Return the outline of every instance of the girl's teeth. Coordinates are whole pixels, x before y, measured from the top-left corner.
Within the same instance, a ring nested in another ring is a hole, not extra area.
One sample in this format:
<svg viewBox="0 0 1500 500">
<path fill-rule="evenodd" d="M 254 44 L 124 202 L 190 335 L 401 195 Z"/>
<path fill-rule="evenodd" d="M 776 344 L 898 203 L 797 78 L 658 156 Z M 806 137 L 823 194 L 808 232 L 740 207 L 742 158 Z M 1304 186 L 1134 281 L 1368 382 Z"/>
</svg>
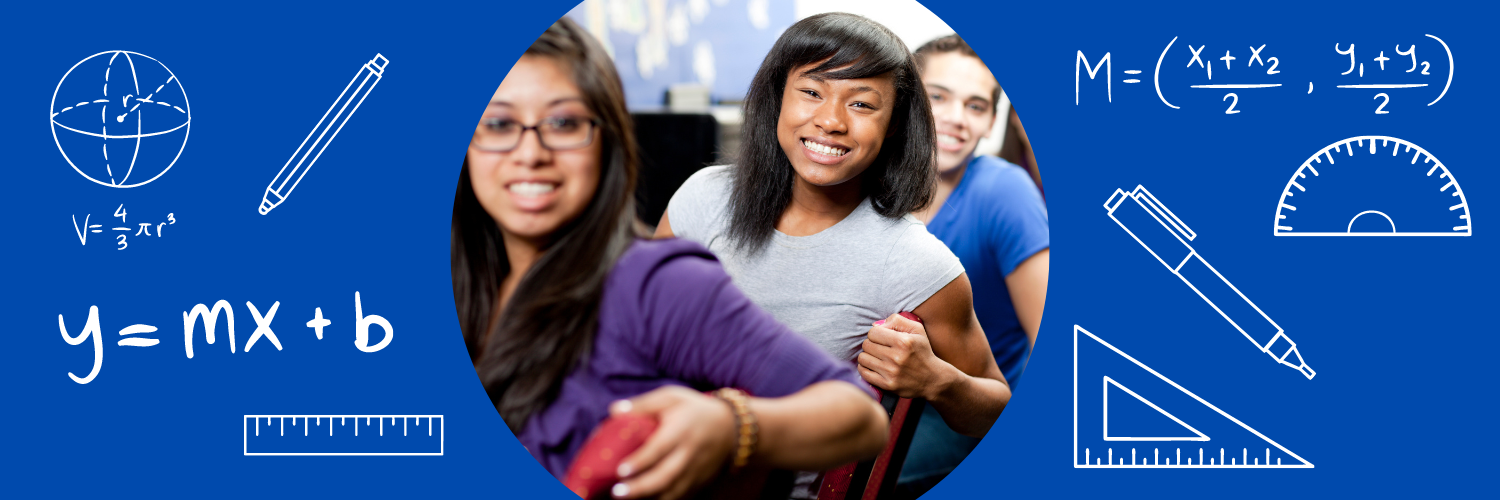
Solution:
<svg viewBox="0 0 1500 500">
<path fill-rule="evenodd" d="M 955 144 L 959 143 L 958 139 L 944 134 L 938 134 L 938 142 L 946 144 Z"/>
<path fill-rule="evenodd" d="M 809 141 L 804 141 L 804 146 L 813 151 L 830 156 L 843 156 L 847 151 L 837 148 L 826 146 Z"/>
<path fill-rule="evenodd" d="M 552 192 L 555 188 L 554 184 L 546 183 L 520 182 L 511 184 L 509 189 L 512 193 L 524 196 L 537 196 Z"/>
</svg>

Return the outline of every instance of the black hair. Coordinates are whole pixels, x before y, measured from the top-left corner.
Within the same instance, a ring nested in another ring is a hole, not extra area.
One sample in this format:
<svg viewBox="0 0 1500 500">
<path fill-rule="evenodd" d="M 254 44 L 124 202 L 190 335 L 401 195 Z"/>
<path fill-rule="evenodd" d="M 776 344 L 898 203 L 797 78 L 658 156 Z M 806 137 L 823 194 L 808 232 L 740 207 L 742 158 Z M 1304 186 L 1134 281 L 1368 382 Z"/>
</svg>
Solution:
<svg viewBox="0 0 1500 500">
<path fill-rule="evenodd" d="M 525 54 L 552 58 L 568 68 L 589 109 L 598 116 L 601 141 L 600 179 L 592 200 L 579 216 L 554 232 L 549 246 L 521 279 L 506 305 L 497 304 L 502 280 L 511 272 L 497 222 L 479 204 L 472 187 L 467 159 L 463 167 L 455 196 L 451 234 L 451 259 L 454 296 L 464 341 L 479 377 L 496 409 L 512 431 L 519 434 L 530 417 L 556 400 L 563 379 L 589 355 L 597 329 L 599 305 L 606 276 L 633 240 L 633 196 L 638 165 L 632 123 L 626 110 L 623 89 L 611 59 L 595 39 L 574 22 L 564 17 L 546 30 Z"/>
<path fill-rule="evenodd" d="M 733 168 L 729 235 L 741 249 L 759 250 L 771 238 L 777 223 L 790 202 L 796 174 L 778 140 L 777 129 L 785 88 L 791 69 L 816 64 L 803 74 L 829 79 L 861 79 L 890 74 L 897 94 L 889 127 L 892 132 L 872 164 L 861 175 L 861 188 L 879 214 L 895 219 L 928 206 L 935 190 L 935 133 L 931 109 L 914 60 L 902 41 L 889 29 L 865 17 L 846 13 L 826 13 L 805 18 L 787 29 L 772 47 L 756 74 L 745 97 L 741 150 Z"/>
<path fill-rule="evenodd" d="M 956 34 L 951 34 L 930 41 L 917 48 L 913 53 L 919 70 L 925 71 L 926 59 L 932 55 L 947 53 L 957 53 L 961 55 L 975 58 L 983 64 L 983 60 L 979 56 L 975 50 Z M 1002 91 L 997 79 L 995 88 L 991 96 L 992 111 L 998 112 L 999 99 Z"/>
</svg>

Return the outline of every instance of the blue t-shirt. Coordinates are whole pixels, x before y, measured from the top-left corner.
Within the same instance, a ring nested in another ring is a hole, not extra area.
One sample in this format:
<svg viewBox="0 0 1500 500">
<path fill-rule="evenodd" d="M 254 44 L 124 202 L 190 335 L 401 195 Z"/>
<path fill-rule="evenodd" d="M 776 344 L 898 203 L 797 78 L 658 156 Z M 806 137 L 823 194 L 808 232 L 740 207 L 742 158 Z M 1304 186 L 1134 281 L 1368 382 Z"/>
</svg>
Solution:
<svg viewBox="0 0 1500 500">
<path fill-rule="evenodd" d="M 978 156 L 969 163 L 962 179 L 928 226 L 929 231 L 948 246 L 959 258 L 971 281 L 976 315 L 986 335 L 999 367 L 1013 389 L 1024 370 L 1028 354 L 1027 338 L 1016 314 L 1004 278 L 1028 258 L 1049 247 L 1050 241 L 1046 208 L 1039 191 L 1025 169 L 991 156 Z M 963 436 L 950 429 L 932 405 L 926 405 L 898 479 L 898 491 L 904 494 L 918 494 L 927 490 L 953 470 L 979 444 L 979 439 Z"/>
<path fill-rule="evenodd" d="M 986 335 L 1000 369 L 1013 388 L 1025 367 L 1028 352 L 1027 339 L 1017 317 L 1005 279 L 1019 264 L 1050 245 L 1047 211 L 1039 191 L 1027 171 L 993 156 L 981 155 L 970 161 L 962 179 L 928 226 L 929 231 L 948 246 L 959 258 L 971 281 L 976 315 Z"/>
</svg>

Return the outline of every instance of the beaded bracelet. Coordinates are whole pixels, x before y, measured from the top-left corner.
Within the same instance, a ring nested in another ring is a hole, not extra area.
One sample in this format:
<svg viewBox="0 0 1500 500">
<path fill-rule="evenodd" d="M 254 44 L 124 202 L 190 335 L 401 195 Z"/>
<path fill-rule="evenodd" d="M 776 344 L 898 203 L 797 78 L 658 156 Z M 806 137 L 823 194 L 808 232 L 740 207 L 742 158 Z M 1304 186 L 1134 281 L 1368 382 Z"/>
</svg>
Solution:
<svg viewBox="0 0 1500 500">
<path fill-rule="evenodd" d="M 713 396 L 726 402 L 730 406 L 735 418 L 735 426 L 737 438 L 737 448 L 733 457 L 731 472 L 736 472 L 746 466 L 757 444 L 759 431 L 757 417 L 750 411 L 748 396 L 741 390 L 730 388 L 723 388 L 712 392 Z"/>
</svg>

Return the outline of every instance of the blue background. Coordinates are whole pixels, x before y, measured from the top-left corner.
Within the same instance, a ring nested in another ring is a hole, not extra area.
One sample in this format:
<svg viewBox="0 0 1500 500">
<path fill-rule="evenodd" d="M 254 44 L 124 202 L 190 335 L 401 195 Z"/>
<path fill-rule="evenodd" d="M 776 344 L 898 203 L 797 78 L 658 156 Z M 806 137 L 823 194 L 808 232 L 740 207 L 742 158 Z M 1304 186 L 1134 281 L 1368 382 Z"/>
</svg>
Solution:
<svg viewBox="0 0 1500 500">
<path fill-rule="evenodd" d="M 454 313 L 449 276 L 448 232 L 454 184 L 474 119 L 519 53 L 551 22 L 574 7 L 568 1 L 466 4 L 95 5 L 13 6 L 0 24 L 6 46 L 3 131 L 6 173 L 3 355 L 5 484 L 18 495 L 81 496 L 117 492 L 171 496 L 468 495 L 527 498 L 570 498 L 517 444 L 488 403 L 466 356 Z M 1486 202 L 1497 188 L 1491 159 L 1494 131 L 1492 8 L 1408 2 L 1325 8 L 1299 3 L 1053 5 L 924 1 L 978 50 L 1005 87 L 1025 123 L 1045 178 L 1053 232 L 1051 287 L 1046 314 L 1024 386 L 975 454 L 930 494 L 933 498 L 1132 495 L 1454 495 L 1478 493 L 1495 437 L 1487 362 L 1497 350 L 1496 328 L 1479 313 L 1496 277 Z M 1080 470 L 1072 468 L 1072 328 L 1081 325 L 1317 465 L 1304 470 Z M 1467 238 L 1275 238 L 1268 230 L 1281 189 L 1302 160 L 1329 144 L 1356 135 L 1387 135 L 1412 141 L 1443 160 L 1468 194 L 1476 232 Z M 123 191 L 80 178 L 59 155 L 44 117 L 57 80 L 77 61 L 104 50 L 130 50 L 156 57 L 178 76 L 191 102 L 194 122 L 186 150 L 170 172 L 148 185 Z M 1144 184 L 1200 235 L 1193 245 L 1287 331 L 1319 374 L 1311 381 L 1266 359 L 1114 224 L 1100 206 L 1114 189 Z M 448 417 L 443 457 L 241 457 L 241 414 L 441 414 Z M 1349 60 L 1331 47 L 1356 43 L 1361 62 L 1386 49 L 1395 69 L 1408 66 L 1386 46 L 1414 44 L 1439 69 L 1428 32 L 1452 46 L 1458 70 L 1444 100 L 1427 107 L 1437 89 L 1393 90 L 1388 115 L 1375 115 L 1371 92 L 1331 89 Z M 265 217 L 254 212 L 266 185 L 354 72 L 378 51 L 391 60 L 388 73 L 287 202 Z M 1201 82 L 1182 70 L 1188 44 L 1208 44 L 1206 62 L 1232 49 L 1243 65 L 1253 44 L 1280 58 L 1284 88 L 1240 91 L 1239 114 L 1225 115 L 1222 92 L 1186 89 Z M 214 346 L 197 333 L 194 359 L 184 357 L 177 328 L 182 311 L 223 299 L 235 306 L 238 353 L 229 353 L 222 319 Z M 175 217 L 163 238 L 132 237 L 122 252 L 99 234 L 79 246 L 69 216 L 107 219 L 123 203 L 132 225 Z M 98 306 L 105 345 L 103 370 L 90 385 L 75 385 L 65 373 L 86 374 L 93 360 L 91 346 L 63 343 L 55 322 L 59 313 L 77 335 L 91 306 Z M 353 294 L 359 291 L 365 314 L 380 314 L 396 327 L 391 346 L 371 354 L 353 348 Z M 1113 102 L 1106 102 L 1102 82 L 1085 80 L 1076 106 L 1072 78 L 1079 49 L 1093 62 L 1108 51 L 1114 69 Z M 282 303 L 273 325 L 284 351 L 260 341 L 251 353 L 241 350 L 255 328 L 244 302 Z M 1122 84 L 1124 69 L 1150 70 L 1171 38 L 1180 37 L 1163 66 L 1163 90 L 1180 109 L 1167 108 L 1147 84 Z M 161 345 L 145 348 L 115 346 L 120 328 L 154 324 Z M 333 322 L 320 341 L 303 325 L 317 306 Z"/>
</svg>

